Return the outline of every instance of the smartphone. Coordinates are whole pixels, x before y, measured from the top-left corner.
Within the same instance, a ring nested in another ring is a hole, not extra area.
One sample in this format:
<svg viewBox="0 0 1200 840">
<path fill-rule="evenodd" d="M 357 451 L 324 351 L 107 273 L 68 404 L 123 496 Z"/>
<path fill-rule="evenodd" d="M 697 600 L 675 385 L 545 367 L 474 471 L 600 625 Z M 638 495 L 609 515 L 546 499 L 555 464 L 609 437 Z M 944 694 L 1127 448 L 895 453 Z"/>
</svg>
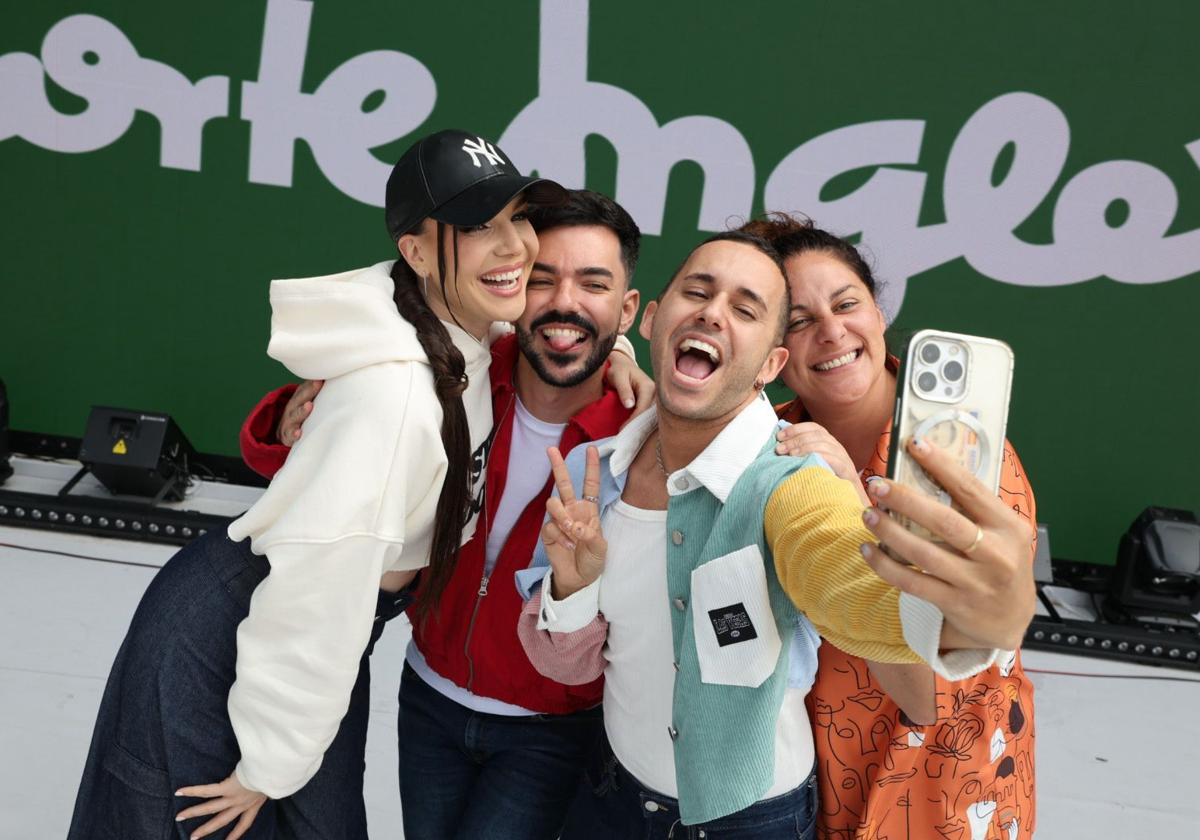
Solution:
<svg viewBox="0 0 1200 840">
<path fill-rule="evenodd" d="M 914 435 L 948 452 L 995 493 L 999 488 L 1014 361 L 1013 350 L 1004 342 L 994 339 L 928 329 L 913 334 L 904 352 L 899 371 L 889 455 L 888 478 L 915 489 L 948 506 L 954 506 L 951 497 L 912 459 L 904 445 Z M 940 543 L 940 538 L 905 517 L 897 516 L 897 521 L 917 535 Z"/>
</svg>

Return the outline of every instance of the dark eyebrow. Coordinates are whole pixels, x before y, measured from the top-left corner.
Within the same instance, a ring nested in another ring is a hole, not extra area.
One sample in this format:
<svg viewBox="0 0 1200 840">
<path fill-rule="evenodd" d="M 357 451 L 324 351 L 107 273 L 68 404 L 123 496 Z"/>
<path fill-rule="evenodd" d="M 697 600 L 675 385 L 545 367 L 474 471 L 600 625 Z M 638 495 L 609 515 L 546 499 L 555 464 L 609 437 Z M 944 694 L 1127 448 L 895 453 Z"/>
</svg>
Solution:
<svg viewBox="0 0 1200 840">
<path fill-rule="evenodd" d="M 747 298 L 760 307 L 765 310 L 769 310 L 769 306 L 763 298 L 751 289 L 743 286 L 738 288 L 736 292 L 742 296 Z M 697 280 L 710 285 L 716 283 L 716 278 L 711 274 L 700 272 L 696 272 L 686 276 L 683 280 Z"/>
<path fill-rule="evenodd" d="M 579 274 L 585 276 L 599 276 L 614 280 L 615 276 L 609 269 L 600 266 L 589 266 L 579 270 Z M 532 271 L 538 271 L 558 276 L 559 272 L 556 268 L 549 264 L 535 261 L 532 267 Z"/>
<path fill-rule="evenodd" d="M 853 284 L 847 284 L 833 292 L 829 297 L 830 301 L 838 297 L 848 290 L 853 289 Z M 791 307 L 791 310 L 802 310 L 807 311 L 807 307 L 801 304 L 796 304 Z"/>
<path fill-rule="evenodd" d="M 736 291 L 744 297 L 749 299 L 758 306 L 764 310 L 768 310 L 769 308 L 765 300 L 759 295 L 750 289 L 745 287 L 741 287 Z"/>
</svg>

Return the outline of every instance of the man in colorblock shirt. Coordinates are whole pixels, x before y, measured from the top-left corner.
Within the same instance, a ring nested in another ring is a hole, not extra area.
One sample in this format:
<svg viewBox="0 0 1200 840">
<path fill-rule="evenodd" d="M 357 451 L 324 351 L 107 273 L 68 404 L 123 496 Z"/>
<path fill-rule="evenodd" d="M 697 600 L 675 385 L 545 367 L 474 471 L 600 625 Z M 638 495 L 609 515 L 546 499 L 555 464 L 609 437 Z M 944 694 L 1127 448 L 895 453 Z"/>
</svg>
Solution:
<svg viewBox="0 0 1200 840">
<path fill-rule="evenodd" d="M 776 417 L 761 391 L 783 367 L 787 351 L 778 346 L 789 306 L 781 263 L 767 242 L 738 232 L 713 236 L 692 253 L 642 319 L 641 332 L 650 342 L 659 405 L 611 439 L 572 454 L 566 465 L 553 453 L 558 497 L 550 499 L 539 557 L 517 582 L 532 594 L 518 625 L 522 643 L 538 671 L 566 683 L 588 682 L 603 674 L 607 757 L 577 798 L 562 838 L 644 837 L 797 837 L 813 824 L 816 802 L 812 729 L 803 703 L 815 669 L 818 636 L 867 659 L 887 663 L 926 663 L 952 677 L 980 670 L 1019 639 L 1033 606 L 978 604 L 969 626 L 958 626 L 935 605 L 890 588 L 865 562 L 859 546 L 874 542 L 855 491 L 815 456 L 800 459 L 775 456 Z M 898 486 L 891 507 L 928 523 L 933 512 Z M 945 466 L 935 455 L 916 455 L 937 476 Z M 970 535 L 954 534 L 951 544 L 970 544 Z"/>
</svg>

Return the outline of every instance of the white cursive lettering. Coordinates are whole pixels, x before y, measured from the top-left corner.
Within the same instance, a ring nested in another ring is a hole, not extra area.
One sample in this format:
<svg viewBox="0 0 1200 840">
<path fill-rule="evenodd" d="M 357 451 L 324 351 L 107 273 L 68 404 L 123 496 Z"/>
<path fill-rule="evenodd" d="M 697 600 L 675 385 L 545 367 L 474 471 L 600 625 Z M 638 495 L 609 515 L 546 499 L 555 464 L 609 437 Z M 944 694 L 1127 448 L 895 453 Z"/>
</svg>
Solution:
<svg viewBox="0 0 1200 840">
<path fill-rule="evenodd" d="M 342 193 L 365 203 L 382 207 L 386 181 L 392 167 L 374 156 L 370 149 L 407 135 L 427 119 L 436 100 L 436 83 L 427 68 L 413 57 L 394 51 L 371 51 L 349 59 L 330 73 L 311 95 L 300 91 L 313 4 L 299 0 L 268 0 L 258 80 L 242 84 L 242 118 L 251 122 L 249 181 L 291 187 L 295 141 L 302 139 L 308 144 L 321 171 Z M 367 113 L 362 107 L 368 97 L 378 91 L 385 95 L 382 104 Z"/>
<path fill-rule="evenodd" d="M 723 230 L 730 216 L 747 216 L 751 210 L 756 175 L 750 147 L 738 129 L 723 121 L 709 116 L 683 116 L 660 126 L 648 107 L 635 96 L 617 87 L 587 80 L 588 8 L 587 0 L 555 0 L 541 4 L 538 96 L 513 119 L 499 143 L 518 164 L 569 186 L 583 187 L 585 175 L 584 143 L 589 134 L 606 138 L 618 152 L 616 199 L 632 214 L 645 234 L 661 233 L 669 175 L 675 164 L 685 159 L 697 162 L 705 174 L 697 227 L 707 230 Z"/>
<path fill-rule="evenodd" d="M 16 135 L 42 148 L 69 153 L 91 152 L 113 143 L 127 131 L 138 109 L 156 116 L 162 129 L 160 164 L 165 167 L 196 171 L 200 170 L 202 128 L 209 119 L 227 115 L 229 77 L 211 76 L 192 84 L 178 71 L 162 63 L 140 57 L 127 37 L 113 24 L 97 16 L 82 14 L 65 18 L 53 26 L 43 40 L 41 61 L 27 53 L 12 53 L 0 56 L 0 140 Z M 88 107 L 79 114 L 63 114 L 52 107 L 45 94 L 43 72 L 62 88 L 85 99 Z"/>
<path fill-rule="evenodd" d="M 862 234 L 886 283 L 881 302 L 890 314 L 898 313 L 910 278 L 960 257 L 985 276 L 1005 283 L 1039 287 L 1071 284 L 1102 277 L 1133 284 L 1164 282 L 1200 271 L 1200 229 L 1169 234 L 1179 208 L 1176 187 L 1165 173 L 1145 162 L 1120 159 L 1097 163 L 1074 174 L 1054 197 L 1070 148 L 1070 123 L 1056 104 L 1031 92 L 1011 92 L 987 101 L 965 122 L 948 153 L 942 185 L 944 220 L 920 225 L 929 175 L 918 170 L 926 123 L 918 119 L 863 122 L 807 139 L 777 163 L 762 188 L 765 208 L 808 213 L 818 224 L 843 234 Z M 603 136 L 617 152 L 616 196 L 649 235 L 662 232 L 670 172 L 681 160 L 697 163 L 705 176 L 696 227 L 712 232 L 751 212 L 757 178 L 750 146 L 736 127 L 713 116 L 687 115 L 660 125 L 646 104 L 629 91 L 587 78 L 588 0 L 548 0 L 541 4 L 538 95 L 516 115 L 499 141 L 523 167 L 575 187 L 585 183 L 585 138 Z M 320 170 L 344 195 L 380 207 L 390 167 L 370 150 L 408 135 L 428 120 L 437 98 L 436 83 L 426 66 L 400 51 L 372 51 L 348 58 L 309 93 L 301 91 L 313 6 L 309 0 L 268 0 L 257 80 L 243 82 L 241 117 L 250 122 L 249 181 L 291 187 L 296 141 L 307 143 Z M 199 171 L 203 125 L 228 113 L 229 77 L 212 75 L 194 83 L 166 64 L 140 57 L 124 32 L 100 17 L 82 14 L 66 17 L 48 30 L 39 56 L 18 52 L 0 55 L 0 141 L 15 136 L 52 151 L 75 153 L 102 149 L 125 134 L 138 110 L 153 114 L 162 126 L 160 165 Z M 1049 242 L 1027 242 L 1014 232 L 1049 200 L 1053 202 Z M 60 113 L 44 92 L 46 77 L 87 102 L 80 113 Z M 865 170 L 866 182 L 843 196 L 821 199 L 831 179 Z M 477 166 L 500 159 L 497 149 L 481 138 L 463 148 Z M 1200 168 L 1199 138 L 1183 147 Z"/>
</svg>

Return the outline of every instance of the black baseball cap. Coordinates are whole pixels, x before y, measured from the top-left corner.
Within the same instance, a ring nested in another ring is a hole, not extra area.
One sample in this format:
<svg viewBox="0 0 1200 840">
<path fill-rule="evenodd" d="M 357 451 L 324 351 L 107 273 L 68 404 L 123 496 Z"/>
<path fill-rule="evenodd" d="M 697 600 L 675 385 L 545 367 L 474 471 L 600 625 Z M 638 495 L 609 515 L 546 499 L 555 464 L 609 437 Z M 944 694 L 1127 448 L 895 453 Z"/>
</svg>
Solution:
<svg viewBox="0 0 1200 840">
<path fill-rule="evenodd" d="M 456 226 L 480 225 L 491 219 L 518 194 L 528 190 L 530 203 L 545 205 L 561 204 L 567 198 L 565 189 L 551 180 L 523 176 L 500 149 L 480 135 L 448 128 L 429 135 L 419 140 L 404 153 L 394 167 L 387 183 L 385 204 L 386 222 L 393 240 L 397 240 L 427 217 Z"/>
</svg>

